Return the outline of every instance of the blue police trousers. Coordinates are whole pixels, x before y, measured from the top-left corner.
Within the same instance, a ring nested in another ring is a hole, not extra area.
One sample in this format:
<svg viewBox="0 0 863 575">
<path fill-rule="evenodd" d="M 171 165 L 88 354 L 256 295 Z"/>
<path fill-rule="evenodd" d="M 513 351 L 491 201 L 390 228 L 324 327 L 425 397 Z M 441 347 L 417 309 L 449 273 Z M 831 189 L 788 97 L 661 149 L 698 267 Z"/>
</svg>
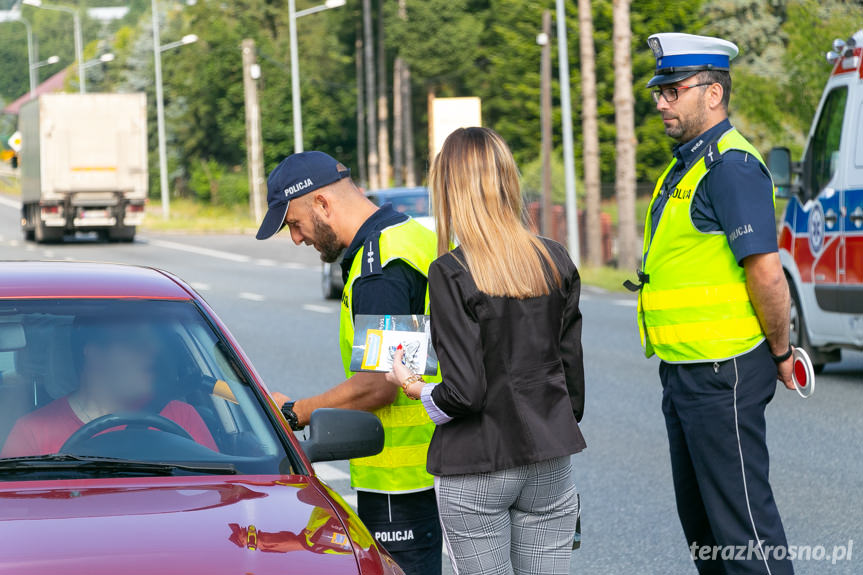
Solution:
<svg viewBox="0 0 863 575">
<path fill-rule="evenodd" d="M 700 574 L 756 574 L 784 575 L 794 573 L 791 561 L 787 559 L 787 540 L 769 482 L 769 457 L 766 442 L 765 410 L 777 387 L 777 370 L 765 341 L 752 351 L 732 359 L 716 363 L 676 364 L 660 363 L 660 372 L 663 388 L 662 406 L 666 422 L 678 513 L 694 563 Z"/>
</svg>

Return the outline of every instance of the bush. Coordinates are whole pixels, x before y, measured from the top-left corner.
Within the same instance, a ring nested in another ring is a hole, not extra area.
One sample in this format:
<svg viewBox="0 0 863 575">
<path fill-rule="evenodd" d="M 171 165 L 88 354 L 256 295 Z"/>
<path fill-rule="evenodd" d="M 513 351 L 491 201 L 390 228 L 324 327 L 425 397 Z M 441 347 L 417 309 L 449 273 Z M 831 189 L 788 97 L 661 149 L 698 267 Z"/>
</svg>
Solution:
<svg viewBox="0 0 863 575">
<path fill-rule="evenodd" d="M 245 171 L 238 167 L 228 171 L 224 166 L 213 160 L 200 160 L 191 166 L 188 187 L 200 201 L 208 201 L 213 204 L 234 205 L 248 201 L 248 184 Z"/>
</svg>

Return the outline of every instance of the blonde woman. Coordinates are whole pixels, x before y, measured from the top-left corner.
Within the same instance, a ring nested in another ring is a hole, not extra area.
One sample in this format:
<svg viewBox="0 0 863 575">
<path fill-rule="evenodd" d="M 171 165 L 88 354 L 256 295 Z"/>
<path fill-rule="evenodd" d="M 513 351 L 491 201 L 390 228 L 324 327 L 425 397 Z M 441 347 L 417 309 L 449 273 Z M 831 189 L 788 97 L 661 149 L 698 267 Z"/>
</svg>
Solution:
<svg viewBox="0 0 863 575">
<path fill-rule="evenodd" d="M 430 182 L 437 225 L 439 258 L 430 266 L 429 279 L 433 341 L 441 366 L 443 382 L 429 385 L 399 362 L 387 378 L 413 399 L 421 400 L 437 426 L 428 453 L 427 469 L 434 477 L 444 538 L 456 574 L 567 574 L 578 510 L 577 495 L 571 474 L 570 456 L 586 447 L 578 425 L 584 404 L 579 275 L 566 250 L 556 242 L 535 237 L 523 223 L 518 171 L 507 145 L 494 131 L 482 128 L 466 128 L 450 134 L 431 169 Z M 449 251 L 455 237 L 460 247 Z"/>
</svg>

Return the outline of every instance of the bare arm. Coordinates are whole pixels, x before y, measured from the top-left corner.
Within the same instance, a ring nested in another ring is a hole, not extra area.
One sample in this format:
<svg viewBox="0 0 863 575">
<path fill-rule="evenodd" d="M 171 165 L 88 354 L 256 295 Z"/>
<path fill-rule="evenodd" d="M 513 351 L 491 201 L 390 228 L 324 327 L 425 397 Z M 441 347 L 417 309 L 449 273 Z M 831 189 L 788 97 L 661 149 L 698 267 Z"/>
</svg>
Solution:
<svg viewBox="0 0 863 575">
<path fill-rule="evenodd" d="M 385 373 L 377 373 L 361 372 L 354 375 L 340 384 L 318 395 L 295 401 L 294 410 L 301 426 L 309 423 L 312 412 L 320 408 L 337 408 L 370 411 L 389 405 L 395 401 L 398 393 L 398 388 L 387 382 Z M 279 407 L 291 399 L 283 394 L 277 392 L 271 395 Z"/>
<path fill-rule="evenodd" d="M 782 269 L 778 252 L 749 255 L 743 261 L 748 292 L 752 303 L 768 342 L 771 352 L 775 355 L 782 355 L 788 350 L 790 321 L 789 317 L 790 297 L 786 278 Z M 793 358 L 789 359 L 778 365 L 778 378 L 790 389 L 794 389 L 791 377 Z"/>
</svg>

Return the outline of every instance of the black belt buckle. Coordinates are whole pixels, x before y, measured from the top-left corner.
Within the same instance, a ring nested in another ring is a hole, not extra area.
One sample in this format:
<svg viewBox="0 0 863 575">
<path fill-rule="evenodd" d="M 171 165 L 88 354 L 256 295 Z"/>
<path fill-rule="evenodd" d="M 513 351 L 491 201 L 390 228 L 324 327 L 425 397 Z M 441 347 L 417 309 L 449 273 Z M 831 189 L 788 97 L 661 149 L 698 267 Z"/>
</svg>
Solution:
<svg viewBox="0 0 863 575">
<path fill-rule="evenodd" d="M 649 274 L 644 273 L 642 270 L 638 270 L 637 273 L 640 284 L 636 284 L 628 279 L 622 284 L 626 289 L 632 292 L 639 292 L 644 285 L 644 284 L 649 283 Z"/>
</svg>

